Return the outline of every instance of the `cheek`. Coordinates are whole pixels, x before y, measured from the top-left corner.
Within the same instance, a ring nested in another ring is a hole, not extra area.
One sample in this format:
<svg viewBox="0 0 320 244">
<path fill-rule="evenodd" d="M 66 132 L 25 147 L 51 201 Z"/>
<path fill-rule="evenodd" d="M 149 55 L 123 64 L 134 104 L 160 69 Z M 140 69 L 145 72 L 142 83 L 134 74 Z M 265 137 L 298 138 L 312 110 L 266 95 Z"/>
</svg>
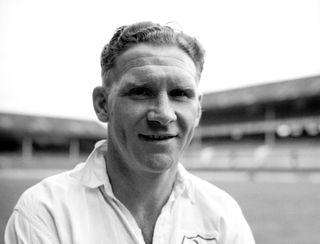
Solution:
<svg viewBox="0 0 320 244">
<path fill-rule="evenodd" d="M 188 138 L 191 137 L 192 137 L 193 133 L 194 130 L 197 125 L 199 115 L 198 111 L 197 106 L 188 106 L 188 108 L 181 111 L 180 114 L 180 127 Z"/>
<path fill-rule="evenodd" d="M 113 104 L 111 108 L 110 121 L 117 130 L 123 130 L 129 132 L 133 132 L 139 122 L 144 117 L 145 111 L 144 107 L 139 105 L 132 102 L 123 101 L 120 99 L 121 100 L 116 100 Z"/>
</svg>

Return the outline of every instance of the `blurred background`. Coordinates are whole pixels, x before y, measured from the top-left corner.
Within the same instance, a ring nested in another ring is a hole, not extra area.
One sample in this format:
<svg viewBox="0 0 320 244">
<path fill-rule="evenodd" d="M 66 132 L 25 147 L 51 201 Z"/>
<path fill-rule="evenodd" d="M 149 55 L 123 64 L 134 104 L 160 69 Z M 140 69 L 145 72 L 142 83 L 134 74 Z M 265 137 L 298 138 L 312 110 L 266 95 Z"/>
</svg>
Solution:
<svg viewBox="0 0 320 244">
<path fill-rule="evenodd" d="M 92 89 L 101 83 L 100 76 L 99 56 L 104 44 L 108 42 L 116 27 L 139 21 L 150 20 L 163 24 L 167 23 L 197 37 L 206 49 L 206 61 L 200 88 L 204 94 L 202 119 L 189 149 L 181 162 L 192 172 L 226 190 L 239 202 L 259 244 L 279 243 L 319 243 L 320 235 L 320 26 L 320 0 L 310 0 L 256 1 L 252 0 L 234 1 L 169 1 L 153 2 L 140 0 L 115 2 L 100 1 L 0 0 L 0 228 L 1 244 L 5 225 L 20 194 L 27 188 L 45 177 L 74 167 L 77 163 L 86 159 L 96 141 L 106 137 L 106 126 L 97 122 L 92 106 L 91 97 Z"/>
</svg>

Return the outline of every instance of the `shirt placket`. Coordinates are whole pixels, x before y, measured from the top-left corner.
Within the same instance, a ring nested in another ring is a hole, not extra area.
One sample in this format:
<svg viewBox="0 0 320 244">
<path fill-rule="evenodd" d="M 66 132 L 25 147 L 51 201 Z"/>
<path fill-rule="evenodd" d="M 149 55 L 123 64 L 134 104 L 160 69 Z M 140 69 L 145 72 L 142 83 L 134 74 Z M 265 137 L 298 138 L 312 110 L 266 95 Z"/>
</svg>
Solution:
<svg viewBox="0 0 320 244">
<path fill-rule="evenodd" d="M 170 239 L 171 221 L 171 210 L 173 203 L 174 205 L 175 198 L 174 194 L 171 194 L 170 198 L 166 204 L 162 209 L 161 213 L 157 220 L 154 231 L 153 238 L 153 244 L 166 244 L 170 243 Z"/>
<path fill-rule="evenodd" d="M 138 244 L 145 244 L 142 233 L 130 211 L 114 196 L 108 196 L 102 187 L 101 189 L 100 187 L 100 192 L 101 192 L 103 196 L 105 201 L 108 202 L 113 205 L 114 210 L 117 212 L 122 224 L 124 225 L 124 229 L 126 229 L 129 235 L 132 239 L 132 242 L 129 243 L 132 244 L 130 243 Z"/>
<path fill-rule="evenodd" d="M 141 244 L 145 244 L 141 229 L 140 229 L 131 213 L 130 212 L 119 200 L 115 199 L 114 199 L 118 206 L 121 212 L 122 214 L 123 212 L 123 217 L 128 221 L 126 222 L 125 223 L 127 228 L 130 233 L 131 231 L 131 234 L 136 243 Z"/>
</svg>

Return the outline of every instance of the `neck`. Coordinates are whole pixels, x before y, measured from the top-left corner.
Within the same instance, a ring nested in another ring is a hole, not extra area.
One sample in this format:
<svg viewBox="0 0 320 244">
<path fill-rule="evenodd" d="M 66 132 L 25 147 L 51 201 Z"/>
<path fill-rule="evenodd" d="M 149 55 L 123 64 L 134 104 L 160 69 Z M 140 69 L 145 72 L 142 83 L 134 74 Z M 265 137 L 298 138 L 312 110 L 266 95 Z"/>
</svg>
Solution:
<svg viewBox="0 0 320 244">
<path fill-rule="evenodd" d="M 124 166 L 125 164 L 118 161 L 111 157 L 108 153 L 105 158 L 107 163 L 106 167 L 108 172 L 114 195 L 130 210 L 133 215 L 136 213 L 154 211 L 158 209 L 160 211 L 168 199 L 171 193 L 175 179 L 177 168 L 169 169 L 164 172 L 158 173 L 138 171 L 133 171 Z"/>
</svg>

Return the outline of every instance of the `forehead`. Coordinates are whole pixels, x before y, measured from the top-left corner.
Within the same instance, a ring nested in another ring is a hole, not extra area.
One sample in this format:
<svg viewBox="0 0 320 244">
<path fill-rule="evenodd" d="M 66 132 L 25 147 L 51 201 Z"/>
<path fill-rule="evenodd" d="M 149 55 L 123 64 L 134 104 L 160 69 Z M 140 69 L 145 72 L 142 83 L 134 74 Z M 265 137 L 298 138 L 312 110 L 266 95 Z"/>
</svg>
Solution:
<svg viewBox="0 0 320 244">
<path fill-rule="evenodd" d="M 179 48 L 175 46 L 157 46 L 149 44 L 139 44 L 123 52 L 116 60 L 114 71 L 114 75 L 118 78 L 123 75 L 129 72 L 136 72 L 139 70 L 143 71 L 149 68 L 153 68 L 153 70 L 160 70 L 161 68 L 169 70 L 176 71 L 175 73 L 183 75 L 187 75 L 191 77 L 197 82 L 197 71 L 194 63 L 190 57 L 183 51 Z"/>
</svg>

